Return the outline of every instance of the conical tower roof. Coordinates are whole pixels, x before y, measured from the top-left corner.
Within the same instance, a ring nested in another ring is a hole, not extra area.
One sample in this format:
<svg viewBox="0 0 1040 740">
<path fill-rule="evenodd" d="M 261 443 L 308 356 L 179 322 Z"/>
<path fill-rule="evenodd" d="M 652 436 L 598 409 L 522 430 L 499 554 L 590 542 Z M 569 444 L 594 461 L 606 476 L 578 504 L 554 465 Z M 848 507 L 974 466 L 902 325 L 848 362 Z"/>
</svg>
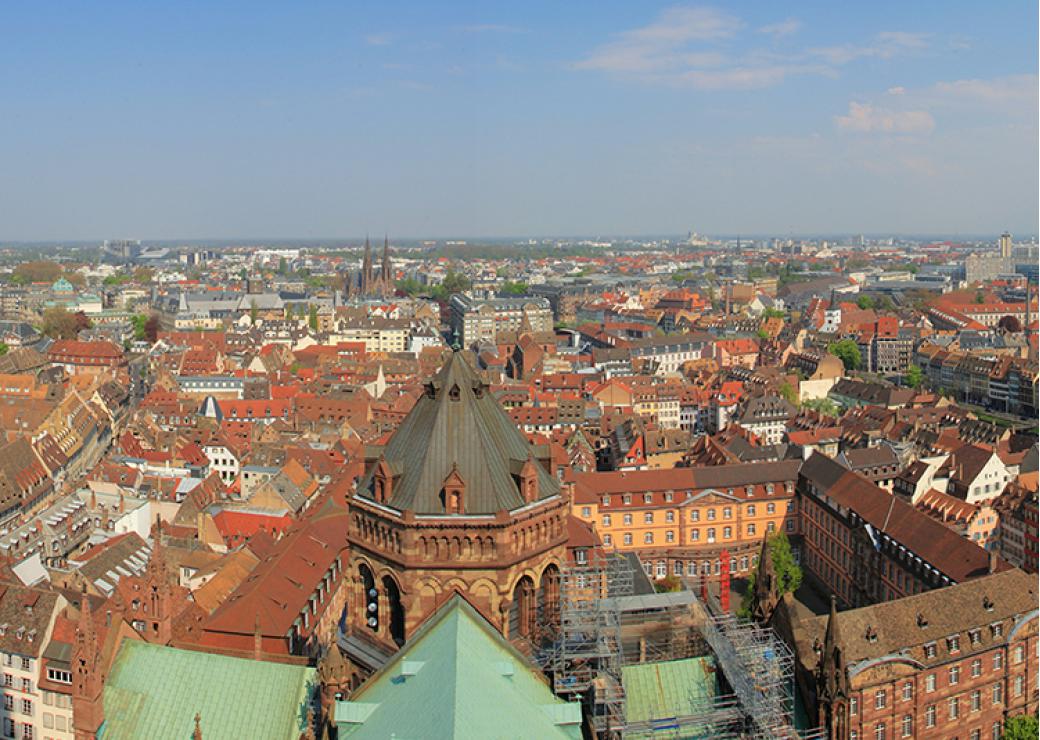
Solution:
<svg viewBox="0 0 1040 740">
<path fill-rule="evenodd" d="M 510 511 L 528 505 L 521 491 L 520 480 L 524 471 L 534 469 L 537 477 L 537 501 L 559 495 L 560 485 L 541 465 L 533 461 L 533 448 L 465 358 L 464 353 L 456 350 L 450 357 L 387 444 L 379 461 L 361 482 L 356 496 L 374 501 L 376 470 L 388 471 L 392 478 L 391 492 L 385 504 L 400 511 L 409 510 L 417 514 L 443 514 L 446 510 L 440 494 L 449 476 L 456 475 L 465 486 L 465 515 L 490 514 L 503 510 Z"/>
</svg>

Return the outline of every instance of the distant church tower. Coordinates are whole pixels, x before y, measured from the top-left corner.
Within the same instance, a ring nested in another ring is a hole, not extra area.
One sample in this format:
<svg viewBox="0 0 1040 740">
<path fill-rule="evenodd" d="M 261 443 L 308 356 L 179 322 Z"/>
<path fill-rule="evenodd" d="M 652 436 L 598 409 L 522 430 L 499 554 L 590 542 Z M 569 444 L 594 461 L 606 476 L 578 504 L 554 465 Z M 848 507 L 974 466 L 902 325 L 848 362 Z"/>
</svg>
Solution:
<svg viewBox="0 0 1040 740">
<path fill-rule="evenodd" d="M 392 293 L 393 289 L 393 282 L 392 267 L 389 250 L 388 236 L 385 235 L 380 275 L 380 281 L 383 294 L 388 295 Z"/>
<path fill-rule="evenodd" d="M 372 257 L 371 246 L 368 236 L 366 235 L 363 260 L 361 274 L 360 287 L 362 295 L 369 295 L 374 287 L 374 279 Z"/>
</svg>

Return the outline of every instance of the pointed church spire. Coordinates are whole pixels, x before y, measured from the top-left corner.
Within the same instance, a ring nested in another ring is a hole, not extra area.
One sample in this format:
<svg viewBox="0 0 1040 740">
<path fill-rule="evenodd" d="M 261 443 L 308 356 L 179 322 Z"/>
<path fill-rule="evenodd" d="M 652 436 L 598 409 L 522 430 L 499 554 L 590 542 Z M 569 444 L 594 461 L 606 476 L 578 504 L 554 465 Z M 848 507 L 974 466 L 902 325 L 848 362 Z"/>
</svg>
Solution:
<svg viewBox="0 0 1040 740">
<path fill-rule="evenodd" d="M 83 651 L 85 655 L 91 658 L 96 654 L 97 638 L 89 597 L 85 590 L 81 593 L 79 617 L 76 629 L 76 643 Z"/>
<path fill-rule="evenodd" d="M 363 295 L 369 294 L 373 287 L 373 283 L 374 279 L 371 246 L 369 237 L 366 233 L 364 252 L 362 265 L 361 286 L 361 291 Z"/>
<path fill-rule="evenodd" d="M 755 578 L 755 583 L 753 617 L 758 621 L 763 623 L 768 622 L 779 599 L 777 578 L 769 544 L 769 537 L 768 532 L 763 538 Z"/>
<path fill-rule="evenodd" d="M 820 661 L 820 696 L 831 701 L 843 697 L 845 690 L 843 652 L 838 622 L 838 613 L 836 603 L 836 598 L 832 593 L 830 609 Z"/>
<path fill-rule="evenodd" d="M 384 290 L 389 291 L 392 286 L 392 266 L 390 258 L 388 236 L 384 234 L 384 247 L 382 256 L 381 271 L 380 277 L 383 284 Z"/>
</svg>

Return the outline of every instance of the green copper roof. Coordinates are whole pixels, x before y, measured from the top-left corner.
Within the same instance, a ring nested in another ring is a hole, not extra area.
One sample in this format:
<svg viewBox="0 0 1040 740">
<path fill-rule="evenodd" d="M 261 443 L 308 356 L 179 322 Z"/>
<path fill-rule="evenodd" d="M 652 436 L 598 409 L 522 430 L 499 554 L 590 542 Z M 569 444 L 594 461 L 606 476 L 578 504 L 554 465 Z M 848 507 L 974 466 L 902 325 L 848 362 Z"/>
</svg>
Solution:
<svg viewBox="0 0 1040 740">
<path fill-rule="evenodd" d="M 674 724 L 671 720 L 701 713 L 713 703 L 717 692 L 713 658 L 704 657 L 630 665 L 621 668 L 626 704 L 625 716 L 628 723 L 650 723 L 662 736 L 680 738 L 693 738 L 710 737 L 711 726 L 681 723 L 681 728 L 669 729 L 673 734 L 663 731 Z M 644 732 L 626 733 L 626 737 L 655 737 L 654 730 L 649 728 Z"/>
<path fill-rule="evenodd" d="M 483 738 L 580 738 L 581 707 L 555 698 L 541 674 L 461 597 L 456 595 L 430 618 L 389 664 L 371 677 L 348 701 L 337 702 L 334 713 L 340 738 L 391 738 Z"/>
<path fill-rule="evenodd" d="M 305 725 L 306 707 L 314 677 L 314 668 L 242 659 L 127 640 L 121 646 L 106 684 L 103 697 L 105 720 L 99 737 L 105 740 L 127 740 L 139 738 L 181 740 L 192 737 L 196 712 L 201 716 L 200 726 L 205 740 L 256 738 L 297 740 Z"/>
<path fill-rule="evenodd" d="M 383 456 L 395 476 L 388 505 L 400 511 L 410 510 L 418 514 L 441 514 L 445 510 L 439 495 L 446 479 L 455 469 L 465 484 L 465 513 L 470 514 L 493 514 L 499 511 L 511 511 L 526 505 L 515 478 L 523 464 L 533 457 L 535 450 L 465 358 L 465 352 L 453 353 L 396 431 L 383 451 Z M 537 463 L 538 500 L 560 494 L 559 482 Z M 373 467 L 359 486 L 357 496 L 373 499 Z"/>
</svg>

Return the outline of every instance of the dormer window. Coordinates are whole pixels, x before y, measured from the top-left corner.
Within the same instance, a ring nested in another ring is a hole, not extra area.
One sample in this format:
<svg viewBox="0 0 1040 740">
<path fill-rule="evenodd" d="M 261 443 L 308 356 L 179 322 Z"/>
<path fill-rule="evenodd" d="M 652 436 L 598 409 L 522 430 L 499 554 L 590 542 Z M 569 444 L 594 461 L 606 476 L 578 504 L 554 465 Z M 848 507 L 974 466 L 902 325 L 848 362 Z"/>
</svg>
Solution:
<svg viewBox="0 0 1040 740">
<path fill-rule="evenodd" d="M 445 514 L 452 515 L 461 515 L 465 513 L 465 483 L 458 471 L 457 467 L 453 466 L 452 470 L 446 478 L 442 486 L 441 499 Z"/>
<path fill-rule="evenodd" d="M 393 483 L 393 473 L 389 465 L 385 459 L 381 458 L 374 473 L 373 479 L 375 500 L 380 503 L 387 503 L 390 499 L 392 495 Z"/>
<path fill-rule="evenodd" d="M 959 642 L 959 635 L 954 635 L 946 638 L 947 648 L 950 653 L 956 653 L 960 651 Z"/>
</svg>

